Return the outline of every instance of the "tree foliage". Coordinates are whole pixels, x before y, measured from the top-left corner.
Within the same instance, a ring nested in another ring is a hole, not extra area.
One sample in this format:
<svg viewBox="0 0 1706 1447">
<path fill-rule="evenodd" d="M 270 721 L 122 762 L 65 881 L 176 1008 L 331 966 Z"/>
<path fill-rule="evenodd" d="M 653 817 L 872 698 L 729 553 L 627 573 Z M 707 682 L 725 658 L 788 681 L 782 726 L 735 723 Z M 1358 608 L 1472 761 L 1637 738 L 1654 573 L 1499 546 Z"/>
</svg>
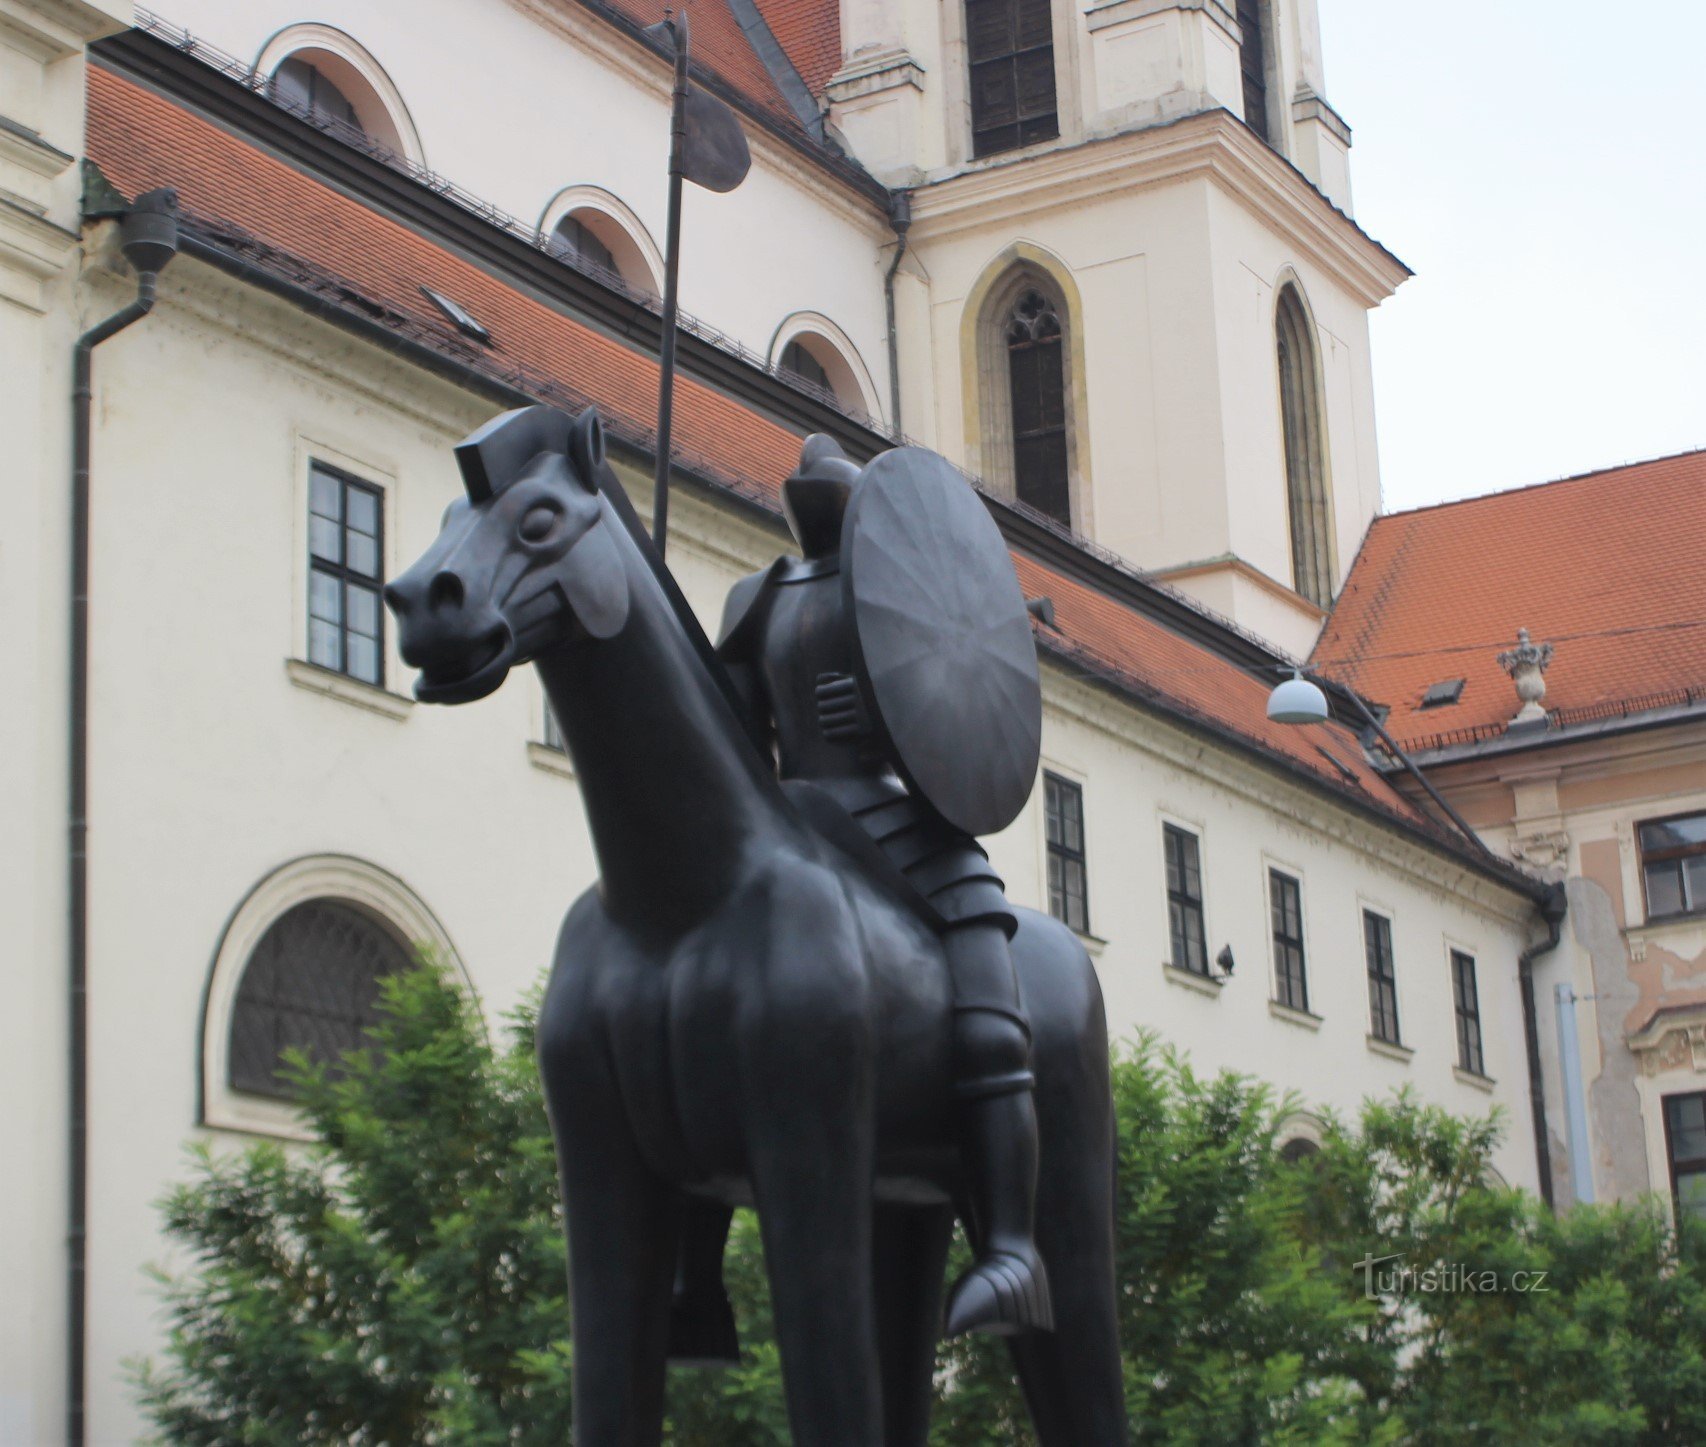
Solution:
<svg viewBox="0 0 1706 1447">
<path fill-rule="evenodd" d="M 1529 1195 L 1488 1184 L 1497 1120 L 1464 1121 L 1406 1096 L 1367 1104 L 1354 1122 L 1328 1120 L 1320 1152 L 1293 1164 L 1274 1148 L 1294 1102 L 1233 1074 L 1204 1079 L 1148 1038 L 1118 1055 L 1113 1076 L 1119 1125 L 1119 1311 L 1132 1435 L 1137 1443 L 1668 1443 L 1706 1440 L 1706 1230 L 1672 1230 L 1658 1202 L 1550 1214 Z M 293 1070 L 314 1144 L 194 1148 L 188 1179 L 164 1200 L 165 1230 L 180 1253 L 181 1275 L 162 1278 L 170 1326 L 162 1362 L 137 1367 L 138 1390 L 162 1441 L 191 1444 L 553 1445 L 570 1441 L 570 1350 L 562 1235 L 551 1148 L 533 1062 L 531 1010 L 520 1012 L 494 1048 L 473 1005 L 433 968 L 387 980 L 374 1042 L 333 1073 L 298 1060 Z M 672 1373 L 669 1440 L 685 1447 L 785 1447 L 789 1440 L 756 1222 L 742 1212 L 731 1236 L 726 1269 L 747 1356 L 733 1371 Z M 980 1338 L 945 1344 L 939 1363 L 938 1447 L 1020 1447 L 1033 1441 L 1000 1344 Z"/>
</svg>

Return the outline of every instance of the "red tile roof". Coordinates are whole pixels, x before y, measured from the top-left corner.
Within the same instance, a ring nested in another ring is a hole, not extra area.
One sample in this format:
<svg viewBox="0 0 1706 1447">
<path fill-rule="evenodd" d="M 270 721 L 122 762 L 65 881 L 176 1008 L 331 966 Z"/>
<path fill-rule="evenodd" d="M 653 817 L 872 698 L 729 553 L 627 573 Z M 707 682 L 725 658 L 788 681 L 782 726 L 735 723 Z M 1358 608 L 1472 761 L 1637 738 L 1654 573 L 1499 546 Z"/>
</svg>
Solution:
<svg viewBox="0 0 1706 1447">
<path fill-rule="evenodd" d="M 813 94 L 821 98 L 827 82 L 840 66 L 842 57 L 839 0 L 757 0 L 758 7 L 779 43 Z"/>
<path fill-rule="evenodd" d="M 1444 742 L 1458 730 L 1497 732 L 1519 707 L 1512 683 L 1495 659 L 1523 629 L 1556 649 L 1546 676 L 1546 707 L 1582 717 L 1644 700 L 1706 689 L 1706 451 L 1699 451 L 1381 518 L 1372 525 L 1312 658 L 1324 673 L 1391 707 L 1389 730 L 1403 743 Z M 1432 683 L 1457 678 L 1466 680 L 1457 704 L 1421 709 L 1421 698 Z"/>
<path fill-rule="evenodd" d="M 426 337 L 439 349 L 499 380 L 537 376 L 591 399 L 629 436 L 645 434 L 655 412 L 657 369 L 654 360 L 516 290 L 473 263 L 268 154 L 155 92 L 95 65 L 89 72 L 88 152 L 109 178 L 127 196 L 163 184 L 178 188 L 188 225 L 216 238 L 239 237 L 250 254 L 335 276 L 343 301 L 404 334 Z M 1015 558 L 1027 593 L 1053 598 L 1059 630 L 1041 630 L 1044 644 L 1110 684 L 1312 778 L 1316 784 L 1442 839 L 1442 833 L 1367 763 L 1349 731 L 1337 726 L 1306 729 L 1273 725 L 1264 718 L 1268 683 L 1121 602 L 1023 556 Z M 797 460 L 801 438 L 709 387 L 684 376 L 678 383 L 675 426 L 679 460 L 714 476 L 734 474 L 743 490 L 775 506 L 779 483 Z M 419 290 L 427 285 L 465 306 L 490 332 L 489 347 L 464 340 Z"/>
</svg>

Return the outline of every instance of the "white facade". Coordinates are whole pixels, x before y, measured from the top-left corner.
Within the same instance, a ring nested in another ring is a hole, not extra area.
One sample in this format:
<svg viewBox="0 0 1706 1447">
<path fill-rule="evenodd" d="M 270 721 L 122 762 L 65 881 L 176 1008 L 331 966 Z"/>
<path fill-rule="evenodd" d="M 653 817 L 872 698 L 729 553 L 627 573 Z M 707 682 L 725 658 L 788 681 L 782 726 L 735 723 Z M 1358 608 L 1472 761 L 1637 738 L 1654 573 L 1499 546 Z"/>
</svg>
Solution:
<svg viewBox="0 0 1706 1447">
<path fill-rule="evenodd" d="M 289 1118 L 227 1090 L 216 1066 L 242 944 L 291 903 L 314 894 L 351 900 L 450 954 L 492 1015 L 510 1008 L 543 971 L 562 910 L 595 876 L 571 768 L 544 740 L 543 696 L 530 674 L 468 709 L 417 706 L 394 652 L 376 689 L 306 663 L 306 492 L 309 461 L 329 462 L 383 490 L 388 576 L 422 551 L 460 487 L 449 446 L 492 412 L 492 404 L 187 256 L 165 272 L 158 309 L 96 353 L 90 731 L 88 1440 L 127 1443 L 141 1430 L 120 1363 L 158 1349 L 157 1304 L 142 1267 L 165 1258 L 153 1202 L 183 1171 L 187 1140 L 291 1132 Z M 1514 960 L 1534 929 L 1530 901 L 1462 860 L 1256 756 L 1048 666 L 1045 767 L 1084 787 L 1092 947 L 1117 1035 L 1155 1027 L 1205 1069 L 1238 1068 L 1300 1095 L 1305 1108 L 1346 1110 L 1404 1083 L 1459 1112 L 1503 1106 L 1511 1129 L 1498 1166 L 1509 1180 L 1534 1185 Z M 1143 564 L 1235 553 L 1272 580 L 1282 577 L 1271 340 L 1274 284 L 1296 275 L 1322 328 L 1342 567 L 1376 498 L 1364 310 L 1390 275 L 1306 181 L 1224 117 L 1210 112 L 1178 129 L 1109 137 L 1116 166 L 1210 170 L 1107 191 L 1064 145 L 987 195 L 993 168 L 970 168 L 915 198 L 914 269 L 900 296 L 906 427 L 973 463 L 963 423 L 965 304 L 997 255 L 1019 242 L 1057 259 L 1081 304 L 1095 536 Z M 41 216 L 0 207 L 4 435 L 13 440 L 0 583 L 22 707 L 0 712 L 0 956 L 9 1001 L 0 1058 L 0 1155 L 8 1173 L 0 1247 L 0 1442 L 59 1441 L 64 1408 L 66 592 L 69 356 L 76 333 L 132 296 L 109 224 L 79 233 L 74 160 L 81 152 L 82 42 L 125 18 L 88 7 L 0 1 L 52 45 L 0 28 L 9 70 L 46 88 L 19 119 L 50 145 L 1 156 L 8 190 L 41 197 Z M 407 8 L 346 0 L 326 19 L 383 62 L 426 163 L 517 216 L 543 218 L 565 185 L 606 191 L 662 235 L 662 71 L 583 12 L 542 5 Z M 884 219 L 771 139 L 758 140 L 754 180 L 728 198 L 691 197 L 698 258 L 683 283 L 687 305 L 764 357 L 787 317 L 806 310 L 834 323 L 885 405 Z M 785 546 L 781 528 L 686 491 L 677 500 L 670 561 L 701 618 L 714 621 L 727 586 Z M 1237 968 L 1223 983 L 1169 971 L 1161 832 L 1169 821 L 1201 836 L 1210 952 L 1230 946 Z M 1312 1015 L 1273 1006 L 1268 868 L 1302 881 Z M 173 18 L 237 55 L 256 56 L 299 16 L 271 0 L 234 7 L 197 2 Z M 1361 910 L 1392 920 L 1403 1050 L 1371 1044 Z M 1481 966 L 1487 1079 L 1457 1071 L 1447 949 L 1471 950 Z M 990 848 L 1016 902 L 1046 906 L 1042 795 Z M 1200 588 L 1220 607 L 1284 638 L 1309 616 L 1274 588 L 1225 569 Z M 1119 20 L 1066 47 L 1080 76 L 1110 60 Z M 1125 3 L 1134 34 L 1152 11 L 1181 35 L 1210 11 Z M 1120 124 L 1175 113 L 1138 86 Z M 1188 87 L 1218 95 L 1223 57 Z"/>
</svg>

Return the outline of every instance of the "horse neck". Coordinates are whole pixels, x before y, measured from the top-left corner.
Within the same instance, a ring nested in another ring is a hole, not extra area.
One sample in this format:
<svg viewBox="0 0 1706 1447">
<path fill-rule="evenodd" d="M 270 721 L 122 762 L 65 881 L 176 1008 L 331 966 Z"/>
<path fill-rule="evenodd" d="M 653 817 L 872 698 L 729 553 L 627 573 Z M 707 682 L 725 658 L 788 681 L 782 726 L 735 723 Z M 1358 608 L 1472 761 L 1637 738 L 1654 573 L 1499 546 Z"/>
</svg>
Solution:
<svg viewBox="0 0 1706 1447">
<path fill-rule="evenodd" d="M 621 539 L 631 597 L 629 617 L 619 634 L 606 640 L 580 639 L 535 660 L 575 769 L 600 866 L 602 897 L 613 918 L 637 928 L 678 934 L 692 927 L 727 897 L 755 843 L 786 828 L 776 783 L 703 664 L 661 588 L 631 542 Z"/>
</svg>

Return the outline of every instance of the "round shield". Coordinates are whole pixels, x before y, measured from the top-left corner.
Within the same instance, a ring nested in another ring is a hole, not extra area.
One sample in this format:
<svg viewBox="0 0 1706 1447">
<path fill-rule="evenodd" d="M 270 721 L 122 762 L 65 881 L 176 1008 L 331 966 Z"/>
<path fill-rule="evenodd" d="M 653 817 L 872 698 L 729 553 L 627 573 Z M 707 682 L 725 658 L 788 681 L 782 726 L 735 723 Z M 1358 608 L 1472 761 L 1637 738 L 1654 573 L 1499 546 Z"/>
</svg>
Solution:
<svg viewBox="0 0 1706 1447">
<path fill-rule="evenodd" d="M 864 470 L 848 502 L 841 543 L 842 585 L 856 640 L 857 667 L 897 766 L 909 784 L 949 822 L 976 836 L 999 831 L 1017 817 L 1031 793 L 1040 759 L 1041 697 L 1036 648 L 1018 579 L 1000 531 L 971 486 L 941 456 L 919 447 L 883 452 Z"/>
</svg>

